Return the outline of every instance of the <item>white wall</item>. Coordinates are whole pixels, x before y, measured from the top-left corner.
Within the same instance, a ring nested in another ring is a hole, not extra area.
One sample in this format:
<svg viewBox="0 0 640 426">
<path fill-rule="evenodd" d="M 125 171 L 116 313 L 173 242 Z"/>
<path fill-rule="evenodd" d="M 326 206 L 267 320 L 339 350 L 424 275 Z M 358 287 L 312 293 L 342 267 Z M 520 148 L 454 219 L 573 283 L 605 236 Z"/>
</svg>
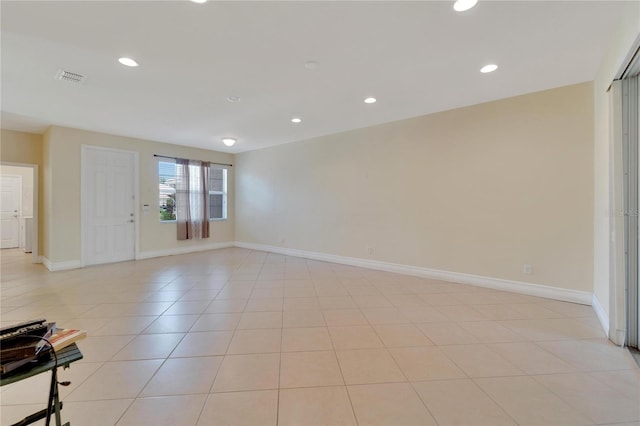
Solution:
<svg viewBox="0 0 640 426">
<path fill-rule="evenodd" d="M 593 89 L 590 82 L 295 143 L 236 155 L 236 240 L 240 242 L 293 248 L 298 250 L 379 261 L 591 292 L 593 280 Z M 523 275 L 523 264 L 532 264 L 534 274 Z"/>
<path fill-rule="evenodd" d="M 593 84 L 594 112 L 594 256 L 594 305 L 605 330 L 609 332 L 610 322 L 613 329 L 608 334 L 615 340 L 616 326 L 614 316 L 616 312 L 615 306 L 620 304 L 621 295 L 610 297 L 611 292 L 616 292 L 612 276 L 615 270 L 611 257 L 612 244 L 611 235 L 615 208 L 610 199 L 613 190 L 611 177 L 613 172 L 611 168 L 612 156 L 612 130 L 610 126 L 612 109 L 610 95 L 608 90 L 616 74 L 620 70 L 634 43 L 640 34 L 640 2 L 628 2 L 626 6 L 628 10 L 612 38 L 606 54 L 601 64 Z"/>
</svg>

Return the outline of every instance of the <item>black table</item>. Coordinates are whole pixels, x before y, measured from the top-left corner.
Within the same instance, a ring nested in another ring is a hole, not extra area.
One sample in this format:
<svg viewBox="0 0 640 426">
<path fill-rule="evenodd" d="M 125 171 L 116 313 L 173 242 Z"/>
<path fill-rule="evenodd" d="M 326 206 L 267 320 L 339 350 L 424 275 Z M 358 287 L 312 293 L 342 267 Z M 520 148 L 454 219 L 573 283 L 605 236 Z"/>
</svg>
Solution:
<svg viewBox="0 0 640 426">
<path fill-rule="evenodd" d="M 3 386 L 20 381 L 47 371 L 52 372 L 47 408 L 32 414 L 11 426 L 26 426 L 42 419 L 46 417 L 46 425 L 49 426 L 52 414 L 55 414 L 56 426 L 69 426 L 69 422 L 62 425 L 60 412 L 62 408 L 62 403 L 59 399 L 57 372 L 58 367 L 68 368 L 70 364 L 83 358 L 82 354 L 75 343 L 57 351 L 57 364 L 53 357 L 48 361 L 37 363 L 30 368 L 25 370 L 20 370 L 0 378 L 0 386 Z"/>
</svg>

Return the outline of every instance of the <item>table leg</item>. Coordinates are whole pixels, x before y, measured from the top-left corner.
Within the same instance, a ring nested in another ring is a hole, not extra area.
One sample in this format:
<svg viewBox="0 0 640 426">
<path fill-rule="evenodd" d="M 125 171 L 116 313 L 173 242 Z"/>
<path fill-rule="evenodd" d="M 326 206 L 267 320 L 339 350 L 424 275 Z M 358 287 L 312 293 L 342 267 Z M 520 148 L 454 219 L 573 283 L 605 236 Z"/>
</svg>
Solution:
<svg viewBox="0 0 640 426">
<path fill-rule="evenodd" d="M 56 426 L 61 426 L 61 418 L 60 413 L 61 405 L 59 399 L 59 394 L 57 378 L 57 367 L 54 366 L 52 370 L 52 376 L 49 395 L 48 399 L 46 419 L 45 425 L 50 426 L 52 411 L 55 414 Z"/>
<path fill-rule="evenodd" d="M 59 388 L 56 380 L 56 384 L 54 388 L 54 399 L 53 401 L 54 405 L 54 409 L 56 421 L 56 426 L 62 426 L 61 419 L 61 404 L 59 400 Z M 54 371 L 57 370 L 54 367 Z M 56 379 L 57 380 L 57 376 Z"/>
</svg>

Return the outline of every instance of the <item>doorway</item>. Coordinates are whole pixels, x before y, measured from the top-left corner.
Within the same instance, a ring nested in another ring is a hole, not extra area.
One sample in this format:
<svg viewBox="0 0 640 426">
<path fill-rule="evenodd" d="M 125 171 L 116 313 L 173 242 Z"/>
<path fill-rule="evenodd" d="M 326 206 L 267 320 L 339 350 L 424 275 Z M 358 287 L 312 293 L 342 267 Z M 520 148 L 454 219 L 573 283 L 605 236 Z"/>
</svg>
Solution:
<svg viewBox="0 0 640 426">
<path fill-rule="evenodd" d="M 82 262 L 84 266 L 132 260 L 135 258 L 136 240 L 136 206 L 137 153 L 133 152 L 84 145 L 82 149 L 82 178 L 81 182 L 82 204 Z"/>
<path fill-rule="evenodd" d="M 1 190 L 0 199 L 0 239 L 2 248 L 13 248 L 24 254 L 31 254 L 31 263 L 40 263 L 38 236 L 39 229 L 38 222 L 38 166 L 34 164 L 29 164 L 2 162 L 0 166 L 0 186 Z"/>
</svg>

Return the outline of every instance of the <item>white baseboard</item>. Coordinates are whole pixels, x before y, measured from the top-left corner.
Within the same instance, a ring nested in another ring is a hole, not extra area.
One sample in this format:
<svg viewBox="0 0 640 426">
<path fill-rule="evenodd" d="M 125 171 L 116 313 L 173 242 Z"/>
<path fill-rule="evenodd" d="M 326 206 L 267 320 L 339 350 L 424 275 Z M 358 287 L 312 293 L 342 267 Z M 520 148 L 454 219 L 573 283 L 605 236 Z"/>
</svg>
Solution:
<svg viewBox="0 0 640 426">
<path fill-rule="evenodd" d="M 222 243 L 213 243 L 197 245 L 193 245 L 162 250 L 141 252 L 136 255 L 136 260 L 140 260 L 166 256 L 190 253 L 231 247 L 235 246 L 233 242 L 224 242 Z M 56 262 L 51 262 L 48 258 L 41 256 L 41 262 L 46 266 L 49 271 L 57 271 L 81 268 L 83 267 L 81 260 L 74 261 Z"/>
<path fill-rule="evenodd" d="M 281 254 L 285 255 L 354 266 L 377 270 L 452 282 L 499 290 L 507 291 L 539 297 L 588 305 L 592 305 L 593 300 L 592 293 L 583 291 L 566 289 L 544 285 L 528 283 L 460 273 L 392 263 L 340 256 L 253 243 L 237 242 L 233 244 L 238 247 Z"/>
<path fill-rule="evenodd" d="M 148 259 L 167 256 L 185 254 L 203 251 L 234 247 L 234 242 L 223 242 L 221 243 L 212 243 L 186 246 L 154 251 L 147 251 L 141 252 L 136 255 L 136 260 Z"/>
<path fill-rule="evenodd" d="M 594 293 L 592 300 L 592 306 L 607 336 L 609 336 L 610 330 L 610 326 L 609 317 L 602 305 Z"/>
<path fill-rule="evenodd" d="M 60 271 L 64 270 L 77 269 L 82 267 L 82 264 L 80 260 L 69 261 L 59 262 L 51 262 L 47 257 L 42 256 L 42 263 L 46 266 L 49 271 Z"/>
<path fill-rule="evenodd" d="M 140 252 L 136 255 L 136 260 L 148 259 L 166 256 L 185 254 L 231 247 L 237 247 L 270 252 L 290 256 L 304 258 L 408 275 L 440 280 L 511 292 L 593 306 L 596 313 L 607 334 L 609 330 L 609 322 L 608 317 L 597 298 L 590 292 L 560 288 L 549 286 L 460 273 L 392 263 L 327 254 L 253 243 L 248 243 L 236 241 L 187 246 L 161 250 Z M 52 262 L 42 255 L 42 263 L 51 271 L 57 271 L 81 268 L 83 264 L 79 261 Z"/>
</svg>

